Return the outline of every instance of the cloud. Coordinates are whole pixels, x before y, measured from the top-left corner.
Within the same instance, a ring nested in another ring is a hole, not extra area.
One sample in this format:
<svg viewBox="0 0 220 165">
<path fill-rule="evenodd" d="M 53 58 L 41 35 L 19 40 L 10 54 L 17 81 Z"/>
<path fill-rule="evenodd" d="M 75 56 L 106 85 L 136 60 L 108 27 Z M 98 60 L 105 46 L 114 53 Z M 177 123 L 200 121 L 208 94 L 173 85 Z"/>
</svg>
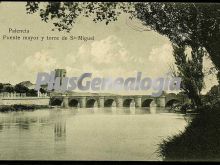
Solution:
<svg viewBox="0 0 220 165">
<path fill-rule="evenodd" d="M 127 61 L 128 53 L 124 47 L 124 46 L 119 40 L 117 37 L 112 35 L 103 40 L 99 41 L 96 41 L 91 44 L 91 54 L 93 57 L 93 61 L 99 64 L 103 64 L 102 63 L 106 64 L 110 64 L 110 63 L 119 61 L 123 62 Z"/>
<path fill-rule="evenodd" d="M 27 68 L 28 71 L 33 72 L 45 72 L 50 71 L 57 67 L 58 66 L 56 58 L 52 57 L 48 51 L 39 51 L 41 52 L 36 52 L 34 55 L 26 57 L 23 64 L 23 67 Z"/>
<path fill-rule="evenodd" d="M 153 47 L 150 53 L 149 58 L 148 58 L 150 62 L 154 62 L 158 63 L 158 62 L 162 64 L 166 64 L 172 62 L 174 62 L 174 59 L 172 53 L 173 49 L 171 45 L 172 44 L 165 44 L 160 47 L 154 48 Z"/>
<path fill-rule="evenodd" d="M 128 51 L 124 48 L 124 46 L 118 37 L 112 35 L 102 40 L 92 42 L 90 45 L 83 45 L 79 48 L 78 55 L 78 59 L 83 60 L 88 60 L 88 58 L 90 62 L 95 64 L 98 65 L 114 64 L 119 62 L 125 62 L 129 60 L 129 55 Z"/>
<path fill-rule="evenodd" d="M 148 57 L 148 61 L 151 72 L 151 75 L 156 76 L 156 75 L 158 76 L 166 74 L 169 70 L 169 66 L 174 63 L 175 60 L 172 54 L 173 49 L 171 44 L 165 44 L 159 47 L 153 48 L 152 49 Z"/>
<path fill-rule="evenodd" d="M 132 54 L 123 42 L 115 35 L 111 35 L 101 40 L 95 41 L 91 43 L 85 43 L 79 47 L 78 51 L 74 54 L 70 52 L 70 53 L 65 56 L 65 62 L 68 69 L 68 75 L 79 75 L 79 73 L 90 72 L 94 73 L 93 75 L 114 77 L 119 76 L 127 77 L 128 76 L 134 76 L 138 71 L 143 72 L 143 76 L 149 76 L 153 77 L 164 76 L 168 72 L 170 64 L 174 63 L 174 58 L 172 54 L 172 48 L 171 44 L 165 44 L 158 47 L 154 47 L 149 53 L 145 52 L 136 54 Z"/>
<path fill-rule="evenodd" d="M 56 58 L 52 57 L 50 52 L 48 51 L 43 50 L 37 52 L 32 55 L 25 58 L 22 64 L 17 64 L 16 62 L 12 62 L 13 69 L 15 74 L 18 75 L 16 81 L 19 82 L 28 80 L 34 82 L 35 82 L 36 78 L 38 72 L 49 72 L 53 70 L 58 67 L 59 67 L 59 65 Z"/>
<path fill-rule="evenodd" d="M 70 53 L 65 57 L 65 61 L 71 73 L 78 71 L 83 72 L 91 72 L 95 73 L 99 75 L 117 75 L 121 74 L 122 76 L 125 72 L 133 70 L 132 69 L 131 65 L 132 66 L 136 60 L 137 63 L 138 59 L 135 59 L 135 55 L 131 55 L 127 50 L 124 45 L 120 40 L 119 38 L 113 35 L 111 35 L 101 40 L 95 41 L 91 43 L 86 43 L 80 46 L 77 53 L 75 54 Z"/>
</svg>

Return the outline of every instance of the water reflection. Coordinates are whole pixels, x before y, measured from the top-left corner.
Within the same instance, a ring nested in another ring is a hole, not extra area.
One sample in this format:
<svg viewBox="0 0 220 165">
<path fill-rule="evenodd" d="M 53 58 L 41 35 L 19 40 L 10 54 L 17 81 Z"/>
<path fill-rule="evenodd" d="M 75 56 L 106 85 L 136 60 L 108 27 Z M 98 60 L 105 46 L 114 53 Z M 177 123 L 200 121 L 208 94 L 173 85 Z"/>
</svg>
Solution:
<svg viewBox="0 0 220 165">
<path fill-rule="evenodd" d="M 38 114 L 39 113 L 33 112 L 16 112 L 4 113 L 0 113 L 0 131 L 1 131 L 5 128 L 10 129 L 12 126 L 12 128 L 16 127 L 21 130 L 28 130 L 30 129 L 32 125 L 37 124 L 41 127 L 53 123 L 54 125 L 54 130 L 55 136 L 58 140 L 60 136 L 61 137 L 64 137 L 66 130 L 65 125 L 65 115 L 68 116 L 80 114 L 80 115 L 87 114 L 85 115 L 92 114 L 109 114 L 116 115 L 114 114 L 134 115 L 151 114 L 166 113 L 170 111 L 163 108 L 153 106 L 149 107 L 139 108 L 135 108 L 133 104 L 131 102 L 131 107 L 127 107 L 119 108 L 115 107 L 97 108 L 98 107 L 90 108 L 70 108 L 67 115 L 66 111 L 64 114 L 64 109 L 58 108 L 53 109 L 48 111 L 41 110 L 42 113 Z M 10 117 L 7 116 L 7 114 L 10 114 Z M 37 116 L 33 114 L 37 113 Z"/>
<path fill-rule="evenodd" d="M 54 151 L 55 155 L 59 155 L 61 152 L 62 154 L 66 153 L 66 121 L 64 120 L 58 120 L 58 121 L 54 123 Z"/>
<path fill-rule="evenodd" d="M 66 122 L 64 121 L 57 121 L 54 125 L 54 136 L 55 134 L 54 138 L 55 136 L 55 141 L 60 141 L 65 140 L 66 136 Z"/>
<path fill-rule="evenodd" d="M 154 106 L 153 105 L 150 109 L 150 113 L 152 114 L 156 114 L 157 110 L 158 109 Z"/>
<path fill-rule="evenodd" d="M 3 124 L 1 122 L 0 124 L 0 132 L 2 132 L 3 128 Z"/>
<path fill-rule="evenodd" d="M 134 115 L 151 114 L 169 113 L 170 113 L 169 109 L 167 109 L 163 107 L 157 107 L 154 105 L 153 105 L 149 107 L 135 107 L 135 104 L 131 102 L 131 106 L 129 107 L 122 107 L 120 108 L 112 106 L 114 107 L 97 108 L 99 107 L 89 108 L 70 108 L 71 112 L 74 114 L 87 114 L 85 115 L 92 114 L 110 114 L 115 115 L 113 114 L 130 115 Z M 61 111 L 63 110 L 61 109 L 60 109 Z"/>
</svg>

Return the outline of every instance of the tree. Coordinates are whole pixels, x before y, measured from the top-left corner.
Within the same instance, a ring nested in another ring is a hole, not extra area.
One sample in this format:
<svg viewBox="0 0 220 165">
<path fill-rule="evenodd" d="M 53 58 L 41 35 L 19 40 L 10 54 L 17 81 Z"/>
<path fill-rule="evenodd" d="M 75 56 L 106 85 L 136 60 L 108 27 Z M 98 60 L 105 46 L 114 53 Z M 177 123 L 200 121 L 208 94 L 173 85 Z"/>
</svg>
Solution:
<svg viewBox="0 0 220 165">
<path fill-rule="evenodd" d="M 6 86 L 3 88 L 3 92 L 7 92 L 10 93 L 14 92 L 14 90 L 13 86 L 9 85 L 11 86 Z"/>
<path fill-rule="evenodd" d="M 46 93 L 46 90 L 42 88 L 40 88 L 40 92 L 42 93 Z"/>
<path fill-rule="evenodd" d="M 30 89 L 29 91 L 28 89 L 27 96 L 31 96 L 34 97 L 38 95 L 36 90 L 32 89 Z"/>
<path fill-rule="evenodd" d="M 15 85 L 14 89 L 16 93 L 26 93 L 30 90 L 25 86 L 20 84 L 16 84 L 18 85 Z"/>
<path fill-rule="evenodd" d="M 203 67 L 202 63 L 203 63 L 204 50 L 199 48 L 191 50 L 191 59 L 189 58 L 185 52 L 186 47 L 183 45 L 179 46 L 175 45 L 173 45 L 173 50 L 174 48 L 173 54 L 176 62 L 175 63 L 177 67 L 178 71 L 174 72 L 174 76 L 178 76 L 182 78 L 181 88 L 188 97 L 192 100 L 193 104 L 193 105 L 200 106 L 202 105 L 201 97 L 200 93 L 204 85 L 204 78 Z"/>
<path fill-rule="evenodd" d="M 4 87 L 2 83 L 0 83 L 0 93 L 3 92 L 3 87 Z"/>
<path fill-rule="evenodd" d="M 218 45 L 220 44 L 220 17 L 219 19 L 220 11 L 220 4 L 200 3 L 146 3 L 139 3 L 135 5 L 136 17 L 142 21 L 146 27 L 147 26 L 159 33 L 168 37 L 172 43 L 179 45 L 183 44 L 188 46 L 194 49 L 198 47 L 204 48 L 208 52 L 211 59 L 215 65 L 218 71 L 218 79 L 220 82 L 220 49 Z"/>
<path fill-rule="evenodd" d="M 211 91 L 208 91 L 206 95 L 205 94 L 203 101 L 204 99 L 204 102 L 208 103 L 213 105 L 214 103 L 218 102 L 218 98 L 220 94 L 220 92 L 219 94 L 220 91 L 219 91 L 220 87 L 219 85 L 215 85 L 209 90 Z"/>
<path fill-rule="evenodd" d="M 68 32 L 71 30 L 77 18 L 81 15 L 92 18 L 94 22 L 104 21 L 105 19 L 106 23 L 106 25 L 110 23 L 108 22 L 115 21 L 116 21 L 118 16 L 124 11 L 125 12 L 131 12 L 132 4 L 133 3 L 128 3 L 120 2 L 122 3 L 110 2 L 44 2 L 44 4 L 42 7 L 40 2 L 27 2 L 26 7 L 27 12 L 28 14 L 32 14 L 38 11 L 40 11 L 40 16 L 42 20 L 42 21 L 47 22 L 51 20 L 56 28 L 60 31 L 66 30 Z"/>
</svg>

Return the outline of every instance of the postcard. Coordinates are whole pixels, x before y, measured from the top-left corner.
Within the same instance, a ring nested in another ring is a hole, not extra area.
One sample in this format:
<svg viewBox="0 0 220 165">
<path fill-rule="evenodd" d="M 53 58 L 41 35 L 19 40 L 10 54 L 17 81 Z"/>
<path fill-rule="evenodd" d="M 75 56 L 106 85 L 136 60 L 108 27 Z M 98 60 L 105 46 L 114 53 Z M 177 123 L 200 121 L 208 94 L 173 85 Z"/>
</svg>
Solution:
<svg viewBox="0 0 220 165">
<path fill-rule="evenodd" d="M 0 160 L 43 160 L 104 161 L 220 161 L 220 156 L 220 45 L 220 3 L 128 2 L 12 2 L 0 2 L 0 139 Z"/>
</svg>

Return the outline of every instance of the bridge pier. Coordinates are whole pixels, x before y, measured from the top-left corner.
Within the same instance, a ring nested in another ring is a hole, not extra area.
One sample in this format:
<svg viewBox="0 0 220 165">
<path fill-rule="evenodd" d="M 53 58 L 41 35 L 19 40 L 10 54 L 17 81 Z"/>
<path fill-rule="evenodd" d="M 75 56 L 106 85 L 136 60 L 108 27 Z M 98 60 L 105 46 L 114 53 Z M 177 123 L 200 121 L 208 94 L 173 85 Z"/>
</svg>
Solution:
<svg viewBox="0 0 220 165">
<path fill-rule="evenodd" d="M 99 108 L 103 108 L 104 106 L 104 97 L 100 97 L 98 100 L 98 106 Z"/>
<path fill-rule="evenodd" d="M 137 97 L 134 99 L 135 103 L 135 107 L 141 107 L 141 97 Z"/>
<path fill-rule="evenodd" d="M 86 97 L 82 97 L 80 100 L 80 108 L 86 108 Z"/>
<path fill-rule="evenodd" d="M 117 98 L 117 102 L 116 107 L 123 107 L 123 98 Z"/>
<path fill-rule="evenodd" d="M 166 103 L 165 96 L 161 95 L 163 96 L 161 96 L 158 98 L 157 99 L 157 103 L 156 103 L 158 107 L 165 107 Z"/>
<path fill-rule="evenodd" d="M 67 108 L 69 107 L 68 101 L 68 97 L 65 97 L 63 98 L 62 107 Z"/>
</svg>

